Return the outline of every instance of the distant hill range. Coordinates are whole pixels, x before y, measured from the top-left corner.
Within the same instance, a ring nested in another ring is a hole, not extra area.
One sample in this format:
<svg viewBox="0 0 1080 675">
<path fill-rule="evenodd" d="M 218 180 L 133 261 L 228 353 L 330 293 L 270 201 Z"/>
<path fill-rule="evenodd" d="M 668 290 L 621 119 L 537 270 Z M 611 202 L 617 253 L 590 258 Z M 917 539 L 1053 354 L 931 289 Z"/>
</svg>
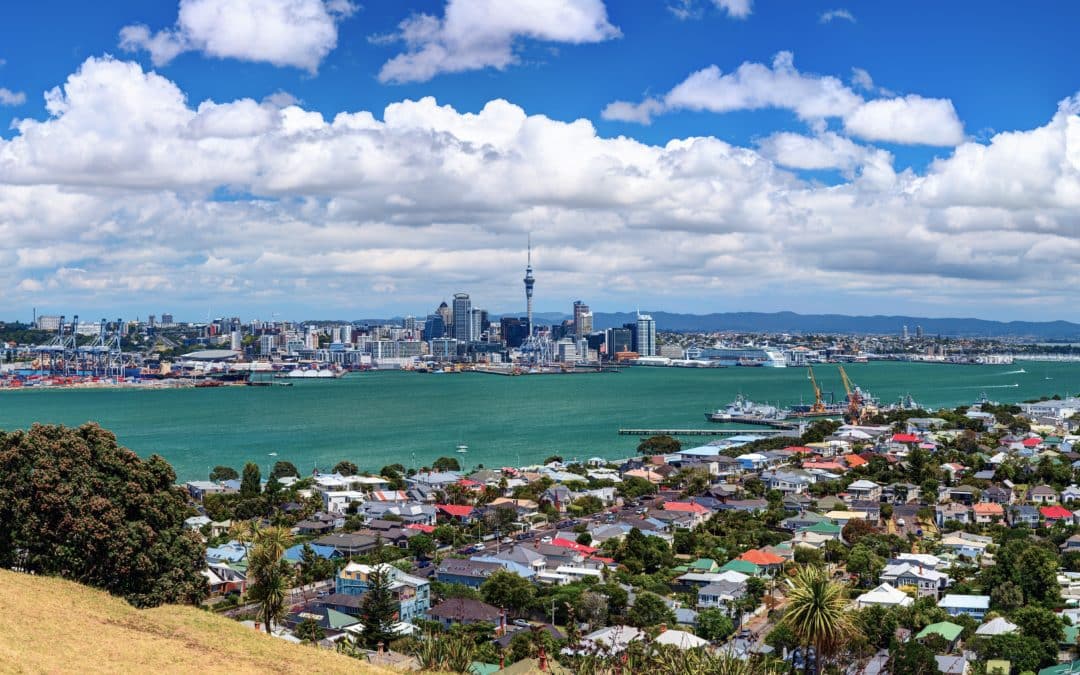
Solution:
<svg viewBox="0 0 1080 675">
<path fill-rule="evenodd" d="M 1004 322 L 969 318 L 933 318 L 906 316 L 852 316 L 836 314 L 800 314 L 793 312 L 734 312 L 701 314 L 690 314 L 650 311 L 659 331 L 694 332 L 724 331 L 758 333 L 899 335 L 906 324 L 912 337 L 920 325 L 928 336 L 1000 338 L 1006 337 L 1048 340 L 1080 341 L 1080 324 L 1066 321 L 1031 322 L 1027 321 Z M 594 330 L 620 326 L 637 320 L 634 312 L 594 312 Z M 571 319 L 570 315 L 557 312 L 534 313 L 534 323 L 548 325 Z M 390 319 L 364 319 L 357 322 L 373 325 L 402 322 L 401 316 Z M 496 321 L 503 315 L 491 314 L 491 320 Z M 505 316 L 521 316 L 516 313 L 509 313 Z"/>
<path fill-rule="evenodd" d="M 905 316 L 850 316 L 835 314 L 800 314 L 792 312 L 763 313 L 759 312 L 735 312 L 698 315 L 662 312 L 649 312 L 656 322 L 658 330 L 686 332 L 726 331 L 776 333 L 880 334 L 899 335 L 906 324 L 911 335 L 915 335 L 916 327 L 921 325 L 926 335 L 938 335 L 956 337 L 1022 337 L 1059 340 L 1080 339 L 1080 324 L 1064 321 L 1035 322 L 1019 321 L 1004 322 L 967 318 L 932 318 Z M 618 326 L 635 321 L 636 313 L 624 312 L 614 313 L 594 312 L 594 328 L 601 329 Z"/>
</svg>

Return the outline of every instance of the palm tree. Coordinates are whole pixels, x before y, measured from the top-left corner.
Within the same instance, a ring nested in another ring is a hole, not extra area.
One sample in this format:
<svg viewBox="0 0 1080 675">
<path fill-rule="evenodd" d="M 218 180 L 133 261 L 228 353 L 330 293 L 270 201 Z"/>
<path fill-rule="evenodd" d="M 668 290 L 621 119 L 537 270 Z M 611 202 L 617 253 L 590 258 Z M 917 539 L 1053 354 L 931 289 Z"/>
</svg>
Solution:
<svg viewBox="0 0 1080 675">
<path fill-rule="evenodd" d="M 254 545 L 248 558 L 248 578 L 254 582 L 249 596 L 258 604 L 257 617 L 264 623 L 266 632 L 270 633 L 274 622 L 283 620 L 287 612 L 287 602 L 292 580 L 292 571 L 288 563 L 281 559 L 291 542 L 291 535 L 287 529 L 279 527 L 255 528 L 252 540 Z"/>
<path fill-rule="evenodd" d="M 815 672 L 820 672 L 822 660 L 836 653 L 849 635 L 855 630 L 846 608 L 847 604 L 844 588 L 841 584 L 831 581 L 824 570 L 807 565 L 797 571 L 791 583 L 788 608 L 782 620 L 798 637 L 802 644 L 815 649 Z M 809 666 L 809 655 L 804 653 L 805 663 Z"/>
</svg>

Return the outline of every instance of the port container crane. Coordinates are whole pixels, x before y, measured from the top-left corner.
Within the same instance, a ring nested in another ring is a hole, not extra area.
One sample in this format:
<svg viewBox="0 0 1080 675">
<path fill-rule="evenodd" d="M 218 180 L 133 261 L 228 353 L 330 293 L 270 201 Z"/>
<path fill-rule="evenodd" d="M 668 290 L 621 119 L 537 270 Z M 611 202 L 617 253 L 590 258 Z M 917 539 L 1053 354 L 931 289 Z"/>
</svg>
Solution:
<svg viewBox="0 0 1080 675">
<path fill-rule="evenodd" d="M 822 413 L 826 412 L 826 407 L 823 401 L 822 392 L 816 381 L 812 367 L 813 366 L 808 366 L 808 377 L 812 384 L 815 397 L 815 401 L 810 410 L 811 413 Z"/>
</svg>

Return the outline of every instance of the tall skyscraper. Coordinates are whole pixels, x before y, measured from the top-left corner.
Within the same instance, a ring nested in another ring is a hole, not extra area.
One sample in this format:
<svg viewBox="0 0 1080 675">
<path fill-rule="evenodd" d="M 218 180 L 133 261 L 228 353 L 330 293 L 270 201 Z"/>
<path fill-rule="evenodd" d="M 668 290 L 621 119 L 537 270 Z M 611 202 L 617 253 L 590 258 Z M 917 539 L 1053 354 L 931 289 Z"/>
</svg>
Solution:
<svg viewBox="0 0 1080 675">
<path fill-rule="evenodd" d="M 903 324 L 902 329 L 902 340 L 907 341 L 909 338 L 909 333 L 908 326 Z"/>
<path fill-rule="evenodd" d="M 471 340 L 476 341 L 480 340 L 484 330 L 483 325 L 486 313 L 486 311 L 478 308 L 471 309 L 471 321 L 470 330 Z"/>
<path fill-rule="evenodd" d="M 442 314 L 436 313 L 428 315 L 424 325 L 423 335 L 423 339 L 427 341 L 445 337 L 446 335 L 446 326 Z"/>
<path fill-rule="evenodd" d="M 592 314 L 588 305 L 587 305 L 580 300 L 576 300 L 573 305 L 574 334 L 579 339 L 584 337 L 591 333 L 593 328 L 592 323 Z"/>
<path fill-rule="evenodd" d="M 456 293 L 453 298 L 452 321 L 452 337 L 461 342 L 468 342 L 475 339 L 472 333 L 472 309 L 470 297 L 467 293 Z"/>
<path fill-rule="evenodd" d="M 656 342 L 656 325 L 654 320 L 651 315 L 643 314 L 638 314 L 636 327 L 637 337 L 636 341 L 637 345 L 637 353 L 644 357 L 657 355 Z"/>
<path fill-rule="evenodd" d="M 527 264 L 526 275 L 523 281 L 525 286 L 525 290 L 527 303 L 527 329 L 530 336 L 533 334 L 533 290 L 535 281 L 531 264 L 531 236 L 530 234 L 528 245 Z"/>
<path fill-rule="evenodd" d="M 916 337 L 920 339 L 924 337 L 924 330 L 922 326 L 920 325 L 916 325 Z"/>
<path fill-rule="evenodd" d="M 606 340 L 606 351 L 608 359 L 614 359 L 615 355 L 620 352 L 632 352 L 634 343 L 632 331 L 624 327 L 621 328 L 611 328 L 607 330 L 605 334 Z"/>
</svg>

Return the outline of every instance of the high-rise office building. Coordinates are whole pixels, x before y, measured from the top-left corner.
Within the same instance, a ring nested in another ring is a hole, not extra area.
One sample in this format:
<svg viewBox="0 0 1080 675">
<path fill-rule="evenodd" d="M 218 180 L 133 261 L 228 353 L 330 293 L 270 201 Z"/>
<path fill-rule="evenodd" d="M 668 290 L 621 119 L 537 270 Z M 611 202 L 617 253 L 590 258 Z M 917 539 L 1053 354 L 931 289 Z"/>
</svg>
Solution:
<svg viewBox="0 0 1080 675">
<path fill-rule="evenodd" d="M 475 339 L 472 333 L 472 309 L 470 297 L 467 293 L 456 293 L 453 298 L 452 317 L 452 337 L 461 342 L 468 342 Z"/>
<path fill-rule="evenodd" d="M 654 320 L 651 315 L 643 314 L 638 314 L 636 325 L 636 352 L 641 356 L 648 357 L 657 355 L 656 341 L 656 325 Z"/>
<path fill-rule="evenodd" d="M 477 308 L 473 308 L 470 313 L 471 318 L 470 333 L 470 340 L 475 341 L 480 341 L 484 331 L 483 327 L 486 311 Z"/>
<path fill-rule="evenodd" d="M 592 332 L 593 317 L 588 305 L 587 305 L 580 300 L 576 300 L 573 305 L 574 334 L 579 339 L 586 336 Z"/>
<path fill-rule="evenodd" d="M 916 325 L 916 337 L 920 339 L 924 337 L 924 330 L 922 326 L 920 325 Z"/>
<path fill-rule="evenodd" d="M 605 333 L 605 350 L 608 358 L 612 359 L 620 352 L 633 352 L 634 343 L 633 334 L 636 330 L 636 325 L 634 332 L 626 327 L 608 329 Z"/>
<path fill-rule="evenodd" d="M 909 330 L 907 325 L 903 325 L 902 328 L 902 340 L 907 341 L 909 338 Z"/>
<path fill-rule="evenodd" d="M 442 318 L 444 327 L 449 330 L 452 325 L 452 311 L 445 301 L 439 305 L 435 312 Z"/>
<path fill-rule="evenodd" d="M 446 336 L 446 326 L 442 314 L 436 313 L 427 316 L 423 331 L 423 340 L 429 341 Z"/>
<path fill-rule="evenodd" d="M 502 337 L 508 348 L 518 348 L 523 344 L 527 336 L 527 318 L 501 317 L 500 324 Z"/>
</svg>

